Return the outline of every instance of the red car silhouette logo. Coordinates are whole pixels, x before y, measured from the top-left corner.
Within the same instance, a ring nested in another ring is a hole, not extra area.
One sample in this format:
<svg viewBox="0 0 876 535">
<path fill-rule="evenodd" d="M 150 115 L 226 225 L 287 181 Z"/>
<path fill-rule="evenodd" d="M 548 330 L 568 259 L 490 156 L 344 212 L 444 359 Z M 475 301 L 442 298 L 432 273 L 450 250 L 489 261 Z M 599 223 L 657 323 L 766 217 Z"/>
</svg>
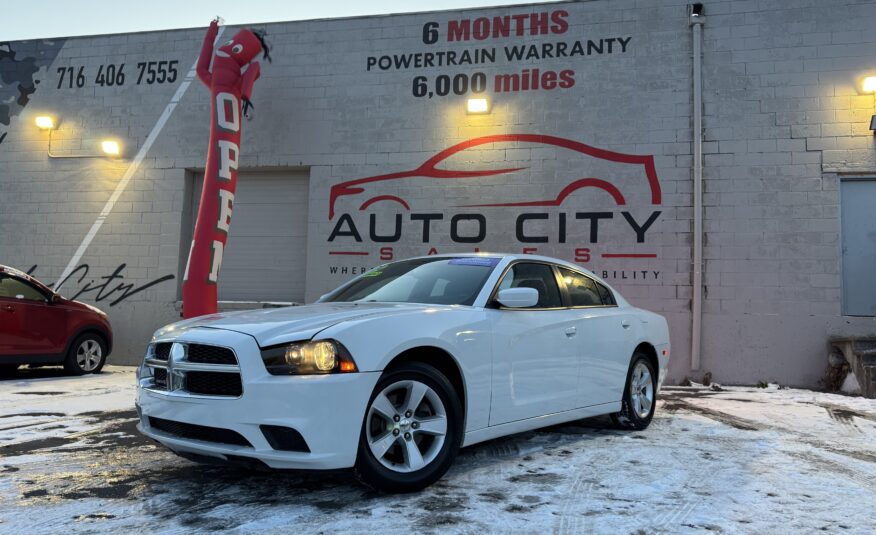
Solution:
<svg viewBox="0 0 876 535">
<path fill-rule="evenodd" d="M 474 170 L 439 168 L 441 164 L 464 151 L 502 142 L 532 144 L 541 147 L 555 147 L 570 150 L 598 161 L 629 165 L 641 169 L 634 181 L 644 182 L 638 186 L 646 189 L 651 205 L 661 205 L 661 190 L 652 155 L 632 155 L 598 148 L 568 139 L 553 136 L 533 134 L 503 134 L 473 138 L 447 148 L 427 160 L 417 168 L 411 170 L 360 178 L 339 183 L 331 186 L 329 202 L 329 219 L 334 219 L 337 201 L 343 197 L 366 193 L 367 185 L 409 178 L 423 178 L 466 181 L 482 177 L 506 175 L 527 169 L 527 167 L 514 167 Z M 572 193 L 585 188 L 594 188 L 607 192 L 618 206 L 627 205 L 627 199 L 614 180 L 604 178 L 584 175 L 575 178 L 559 189 L 553 197 L 509 202 L 467 204 L 456 207 L 493 207 L 560 206 Z M 364 199 L 358 208 L 364 210 L 378 202 L 395 202 L 410 211 L 410 204 L 399 195 L 379 194 Z"/>
</svg>

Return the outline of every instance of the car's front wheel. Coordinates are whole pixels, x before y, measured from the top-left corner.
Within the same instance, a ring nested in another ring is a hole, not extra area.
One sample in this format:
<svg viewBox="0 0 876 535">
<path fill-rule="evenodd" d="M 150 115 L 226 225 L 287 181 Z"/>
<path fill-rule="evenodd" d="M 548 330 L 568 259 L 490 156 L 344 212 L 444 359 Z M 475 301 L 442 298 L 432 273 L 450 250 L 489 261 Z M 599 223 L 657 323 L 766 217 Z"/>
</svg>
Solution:
<svg viewBox="0 0 876 535">
<path fill-rule="evenodd" d="M 461 441 L 462 407 L 456 392 L 446 377 L 436 369 L 425 364 L 413 362 L 386 371 L 376 385 L 367 407 L 360 438 L 356 467 L 356 472 L 363 482 L 379 490 L 390 492 L 410 492 L 419 490 L 438 480 L 449 468 L 458 451 Z"/>
<path fill-rule="evenodd" d="M 105 363 L 107 350 L 106 345 L 99 335 L 92 333 L 87 333 L 78 337 L 71 346 L 64 362 L 64 368 L 69 374 L 76 375 L 82 375 L 88 373 L 99 373 Z"/>
<path fill-rule="evenodd" d="M 626 384 L 624 391 L 621 411 L 611 415 L 612 421 L 619 427 L 634 430 L 641 430 L 647 428 L 651 421 L 656 407 L 656 398 L 657 376 L 653 365 L 647 355 L 637 351 L 634 355 L 628 372 Z"/>
</svg>

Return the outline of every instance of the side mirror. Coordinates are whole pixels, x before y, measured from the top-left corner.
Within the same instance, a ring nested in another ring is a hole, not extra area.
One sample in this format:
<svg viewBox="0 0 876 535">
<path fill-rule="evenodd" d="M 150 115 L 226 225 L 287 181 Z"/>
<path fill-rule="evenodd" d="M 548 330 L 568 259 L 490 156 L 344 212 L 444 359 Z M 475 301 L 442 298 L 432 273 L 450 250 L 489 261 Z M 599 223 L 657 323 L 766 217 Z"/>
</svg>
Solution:
<svg viewBox="0 0 876 535">
<path fill-rule="evenodd" d="M 519 288 L 511 288 L 500 290 L 497 296 L 497 301 L 502 305 L 511 308 L 528 308 L 537 305 L 539 298 L 539 294 L 537 290 L 532 288 L 517 287 Z"/>
</svg>

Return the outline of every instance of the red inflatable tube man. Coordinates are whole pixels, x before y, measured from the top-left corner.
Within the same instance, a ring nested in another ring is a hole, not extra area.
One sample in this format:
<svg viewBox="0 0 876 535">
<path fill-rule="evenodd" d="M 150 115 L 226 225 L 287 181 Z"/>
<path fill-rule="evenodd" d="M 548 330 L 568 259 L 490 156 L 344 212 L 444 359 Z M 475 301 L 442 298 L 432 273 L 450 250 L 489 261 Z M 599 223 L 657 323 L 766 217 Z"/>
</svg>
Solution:
<svg viewBox="0 0 876 535">
<path fill-rule="evenodd" d="M 183 317 L 189 318 L 217 312 L 217 284 L 230 224 L 236 186 L 240 149 L 241 115 L 247 113 L 254 85 L 260 74 L 260 64 L 252 60 L 261 52 L 269 59 L 267 47 L 261 35 L 246 29 L 240 31 L 230 40 L 221 45 L 213 55 L 213 45 L 219 29 L 218 21 L 214 20 L 210 25 L 203 42 L 197 66 L 198 77 L 211 91 L 211 126 L 205 173 L 193 238 L 183 281 Z"/>
</svg>

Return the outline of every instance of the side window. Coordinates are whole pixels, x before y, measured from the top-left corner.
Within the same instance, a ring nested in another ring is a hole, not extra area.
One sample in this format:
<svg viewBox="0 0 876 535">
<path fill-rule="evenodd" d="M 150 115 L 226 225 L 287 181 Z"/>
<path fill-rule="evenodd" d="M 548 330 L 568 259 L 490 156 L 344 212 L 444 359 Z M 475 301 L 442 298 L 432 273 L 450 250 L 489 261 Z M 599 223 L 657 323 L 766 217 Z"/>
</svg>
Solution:
<svg viewBox="0 0 876 535">
<path fill-rule="evenodd" d="M 563 306 L 556 280 L 552 267 L 546 264 L 526 263 L 517 263 L 506 274 L 499 286 L 499 289 L 514 288 L 535 288 L 539 294 L 539 300 L 535 308 L 557 308 Z"/>
<path fill-rule="evenodd" d="M 560 267 L 559 269 L 568 291 L 572 306 L 602 306 L 604 301 L 596 282 L 588 277 L 570 270 Z"/>
<path fill-rule="evenodd" d="M 32 301 L 46 301 L 46 296 L 34 287 L 27 283 L 18 279 L 6 276 L 0 275 L 0 298 L 20 299 Z"/>
<path fill-rule="evenodd" d="M 609 306 L 613 306 L 617 304 L 615 299 L 611 291 L 605 286 L 597 282 L 595 282 L 602 300 L 603 304 Z"/>
</svg>

